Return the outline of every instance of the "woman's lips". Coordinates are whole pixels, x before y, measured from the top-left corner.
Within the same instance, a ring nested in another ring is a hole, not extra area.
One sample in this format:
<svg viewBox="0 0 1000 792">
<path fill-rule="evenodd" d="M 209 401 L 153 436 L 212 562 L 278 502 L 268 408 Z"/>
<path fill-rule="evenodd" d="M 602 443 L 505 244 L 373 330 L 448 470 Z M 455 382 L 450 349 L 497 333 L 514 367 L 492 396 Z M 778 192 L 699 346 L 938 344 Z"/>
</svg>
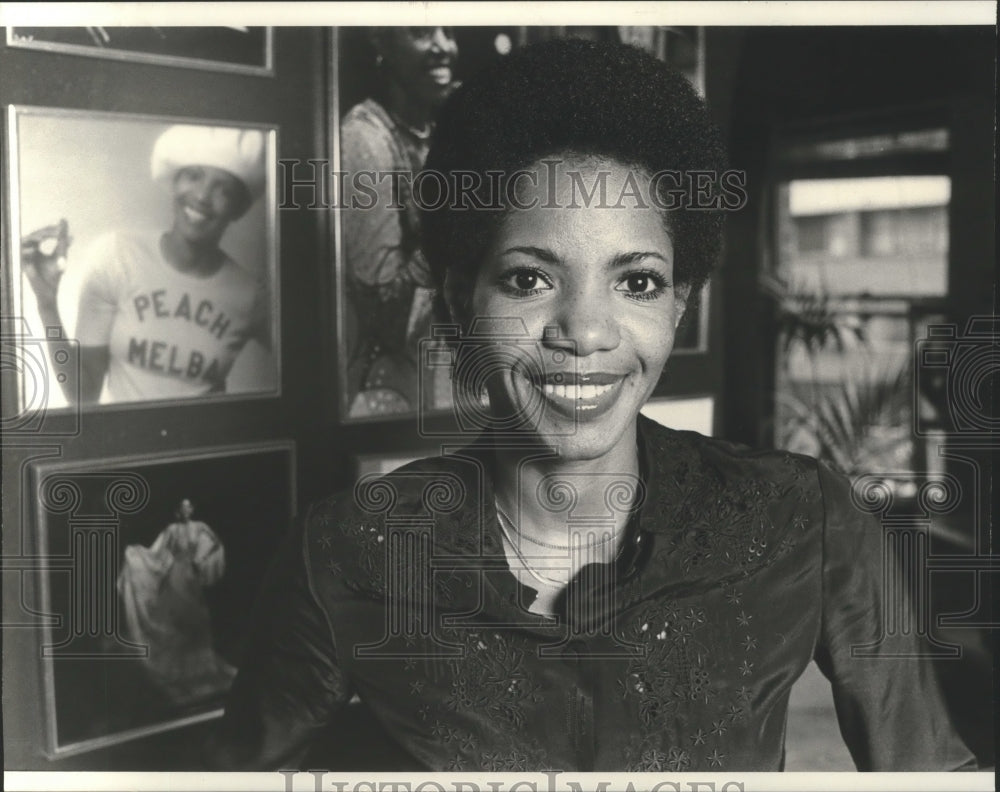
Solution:
<svg viewBox="0 0 1000 792">
<path fill-rule="evenodd" d="M 534 390 L 542 395 L 546 402 L 557 412 L 565 416 L 584 419 L 595 418 L 609 410 L 618 400 L 626 376 L 621 374 L 599 373 L 584 374 L 576 373 L 557 373 L 538 378 L 526 378 Z"/>
<path fill-rule="evenodd" d="M 436 66 L 430 68 L 428 73 L 436 83 L 444 85 L 452 83 L 452 69 L 448 66 Z"/>
<path fill-rule="evenodd" d="M 203 213 L 192 207 L 185 205 L 182 208 L 186 218 L 192 223 L 196 223 L 197 224 L 206 222 L 209 218 L 208 214 Z"/>
</svg>

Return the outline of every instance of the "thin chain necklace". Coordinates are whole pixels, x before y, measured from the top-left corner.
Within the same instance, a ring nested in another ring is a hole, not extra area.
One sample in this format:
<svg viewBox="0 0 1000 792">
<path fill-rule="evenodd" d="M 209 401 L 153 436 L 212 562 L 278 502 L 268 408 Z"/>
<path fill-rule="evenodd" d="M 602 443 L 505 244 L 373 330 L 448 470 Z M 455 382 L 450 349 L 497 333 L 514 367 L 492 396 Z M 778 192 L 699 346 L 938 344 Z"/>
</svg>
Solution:
<svg viewBox="0 0 1000 792">
<path fill-rule="evenodd" d="M 500 506 L 498 500 L 495 499 L 495 505 L 498 515 L 502 517 L 521 538 L 533 544 L 550 549 L 566 551 L 573 549 L 571 545 L 558 545 L 545 542 L 531 537 L 517 529 L 513 521 Z M 614 533 L 606 535 L 603 539 L 588 543 L 580 546 L 588 548 L 602 546 L 618 537 Z"/>
<path fill-rule="evenodd" d="M 501 532 L 525 570 L 538 582 L 550 587 L 563 587 L 567 585 L 568 580 L 561 580 L 548 577 L 535 570 L 520 551 L 518 544 L 514 539 L 510 533 L 507 526 L 516 532 L 516 529 L 511 521 L 506 516 L 497 503 L 498 521 Z"/>
</svg>

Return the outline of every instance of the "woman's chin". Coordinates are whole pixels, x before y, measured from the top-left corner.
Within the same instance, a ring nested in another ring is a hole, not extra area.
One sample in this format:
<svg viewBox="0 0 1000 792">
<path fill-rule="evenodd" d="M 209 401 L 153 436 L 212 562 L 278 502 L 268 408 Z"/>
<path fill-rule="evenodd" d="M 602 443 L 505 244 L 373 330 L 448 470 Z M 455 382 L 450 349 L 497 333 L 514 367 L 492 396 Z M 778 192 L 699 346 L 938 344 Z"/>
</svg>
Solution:
<svg viewBox="0 0 1000 792">
<path fill-rule="evenodd" d="M 526 420 L 517 433 L 524 440 L 534 438 L 538 443 L 555 452 L 563 461 L 580 461 L 597 460 L 612 452 L 629 433 L 629 428 L 635 424 L 636 414 L 631 414 L 622 403 L 613 406 L 598 417 L 591 418 L 582 410 L 575 414 L 571 411 L 546 409 L 533 404 L 533 410 L 525 409 Z"/>
<path fill-rule="evenodd" d="M 613 454 L 619 444 L 628 433 L 622 432 L 620 427 L 578 426 L 574 433 L 553 433 L 540 435 L 546 446 L 554 451 L 563 462 L 582 462 L 599 460 Z"/>
</svg>

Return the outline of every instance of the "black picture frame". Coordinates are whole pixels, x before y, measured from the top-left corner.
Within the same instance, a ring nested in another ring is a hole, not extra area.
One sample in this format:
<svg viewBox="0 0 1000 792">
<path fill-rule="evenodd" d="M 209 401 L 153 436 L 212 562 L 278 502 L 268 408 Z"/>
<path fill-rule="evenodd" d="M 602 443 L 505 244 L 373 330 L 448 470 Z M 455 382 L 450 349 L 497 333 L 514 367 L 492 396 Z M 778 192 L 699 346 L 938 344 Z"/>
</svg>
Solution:
<svg viewBox="0 0 1000 792">
<path fill-rule="evenodd" d="M 112 59 L 131 62 L 262 76 L 273 76 L 273 29 L 269 27 L 238 27 L 228 26 L 206 27 L 132 27 L 124 26 L 102 27 L 21 27 L 8 27 L 6 41 L 8 46 L 46 52 Z"/>
<path fill-rule="evenodd" d="M 239 661 L 259 581 L 296 511 L 296 449 L 291 440 L 188 450 L 182 452 L 81 461 L 46 460 L 32 466 L 37 544 L 39 615 L 43 621 L 39 651 L 43 679 L 46 753 L 52 758 L 77 754 L 218 717 L 221 703 Z M 194 503 L 194 516 L 185 521 L 174 510 L 182 499 Z"/>
</svg>

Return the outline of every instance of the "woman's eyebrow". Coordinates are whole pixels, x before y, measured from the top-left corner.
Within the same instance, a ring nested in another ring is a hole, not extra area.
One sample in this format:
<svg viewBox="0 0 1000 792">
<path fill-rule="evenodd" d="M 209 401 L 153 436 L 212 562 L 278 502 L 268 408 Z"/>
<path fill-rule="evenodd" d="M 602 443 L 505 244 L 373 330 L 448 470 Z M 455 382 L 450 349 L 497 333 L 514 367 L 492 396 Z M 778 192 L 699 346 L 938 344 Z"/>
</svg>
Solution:
<svg viewBox="0 0 1000 792">
<path fill-rule="evenodd" d="M 608 261 L 607 268 L 612 270 L 624 268 L 650 257 L 658 259 L 665 264 L 670 263 L 661 253 L 654 251 L 633 251 L 631 252 L 617 254 Z M 562 259 L 551 250 L 534 246 L 516 246 L 504 250 L 501 255 L 516 253 L 527 255 L 549 264 L 562 264 Z"/>
<path fill-rule="evenodd" d="M 504 250 L 500 255 L 507 255 L 511 253 L 519 253 L 534 257 L 546 263 L 553 264 L 561 263 L 562 260 L 551 250 L 532 246 L 516 246 Z"/>
<path fill-rule="evenodd" d="M 608 261 L 608 269 L 618 269 L 633 265 L 647 258 L 657 258 L 665 264 L 671 263 L 660 253 L 655 251 L 635 251 L 618 254 Z"/>
</svg>

